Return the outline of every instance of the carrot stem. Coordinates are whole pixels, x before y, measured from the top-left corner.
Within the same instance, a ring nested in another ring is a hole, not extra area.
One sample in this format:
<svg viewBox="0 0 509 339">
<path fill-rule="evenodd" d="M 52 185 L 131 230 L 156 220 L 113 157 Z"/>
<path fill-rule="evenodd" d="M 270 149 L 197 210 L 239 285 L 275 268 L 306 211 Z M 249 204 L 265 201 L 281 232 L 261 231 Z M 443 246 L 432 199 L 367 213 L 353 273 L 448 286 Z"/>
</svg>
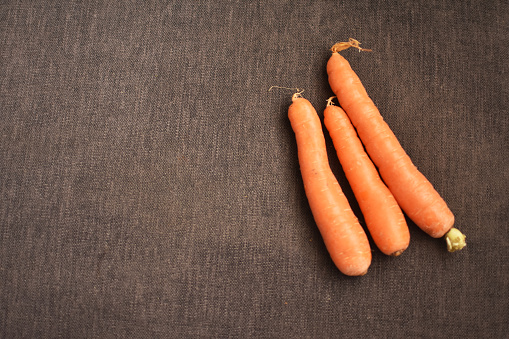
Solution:
<svg viewBox="0 0 509 339">
<path fill-rule="evenodd" d="M 448 251 L 450 252 L 454 252 L 460 250 L 464 247 L 466 246 L 466 236 L 459 231 L 458 229 L 454 228 L 452 228 L 445 236 Z"/>
</svg>

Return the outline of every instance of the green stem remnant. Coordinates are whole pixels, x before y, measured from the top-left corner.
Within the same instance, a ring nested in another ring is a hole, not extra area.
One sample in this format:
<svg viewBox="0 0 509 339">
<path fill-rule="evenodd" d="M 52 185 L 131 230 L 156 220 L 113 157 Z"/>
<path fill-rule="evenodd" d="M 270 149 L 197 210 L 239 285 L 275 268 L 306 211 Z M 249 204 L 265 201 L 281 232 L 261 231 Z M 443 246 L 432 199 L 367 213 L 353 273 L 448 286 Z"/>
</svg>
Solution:
<svg viewBox="0 0 509 339">
<path fill-rule="evenodd" d="M 459 231 L 458 229 L 454 228 L 452 228 L 445 236 L 448 251 L 450 252 L 454 252 L 461 249 L 466 246 L 466 242 L 465 240 L 466 236 Z"/>
</svg>

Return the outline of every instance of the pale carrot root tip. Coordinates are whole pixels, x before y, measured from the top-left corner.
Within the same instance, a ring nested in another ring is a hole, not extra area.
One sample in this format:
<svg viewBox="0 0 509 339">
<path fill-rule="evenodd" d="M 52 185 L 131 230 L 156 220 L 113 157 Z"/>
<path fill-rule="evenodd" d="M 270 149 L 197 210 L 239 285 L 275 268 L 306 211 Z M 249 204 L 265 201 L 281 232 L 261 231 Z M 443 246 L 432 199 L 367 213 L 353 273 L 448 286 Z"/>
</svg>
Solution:
<svg viewBox="0 0 509 339">
<path fill-rule="evenodd" d="M 390 256 L 396 256 L 394 257 L 399 256 L 406 250 L 402 249 L 404 250 L 399 250 L 395 252 L 390 254 Z"/>
<path fill-rule="evenodd" d="M 292 95 L 292 101 L 293 101 L 298 98 L 299 98 L 303 97 L 299 94 L 301 93 L 296 93 Z"/>
<path fill-rule="evenodd" d="M 283 89 L 295 91 L 297 92 L 292 96 L 292 100 L 294 100 L 296 98 L 300 98 L 303 96 L 301 95 L 304 91 L 303 89 L 286 87 L 281 86 L 277 86 L 273 85 L 268 89 L 269 93 L 272 89 L 276 88 L 279 89 Z"/>
<path fill-rule="evenodd" d="M 454 228 L 452 228 L 445 236 L 448 251 L 450 252 L 454 252 L 460 250 L 466 246 L 466 236 L 459 231 L 458 229 Z"/>
<path fill-rule="evenodd" d="M 292 101 L 293 101 L 298 98 L 302 98 L 303 97 L 302 94 L 304 91 L 305 90 L 299 90 L 297 87 L 297 91 L 299 92 L 294 93 L 292 97 Z"/>
<path fill-rule="evenodd" d="M 302 98 L 302 94 L 304 91 L 303 89 L 286 87 L 281 86 L 277 86 L 273 85 L 267 90 L 270 91 L 275 88 L 280 89 L 284 89 L 288 90 L 297 91 L 293 94 L 292 98 L 292 102 L 293 101 L 297 98 Z"/>
<path fill-rule="evenodd" d="M 368 270 L 367 270 L 362 273 L 357 276 L 363 276 L 367 274 L 368 272 Z"/>
<path fill-rule="evenodd" d="M 331 49 L 332 52 L 334 53 L 347 49 L 351 47 L 355 48 L 361 51 L 371 52 L 373 50 L 369 49 L 361 48 L 360 45 L 361 43 L 355 39 L 351 38 L 350 37 L 348 42 L 339 42 L 333 45 Z"/>
<path fill-rule="evenodd" d="M 334 105 L 333 100 L 334 98 L 335 100 L 336 96 L 331 96 L 331 97 L 327 99 L 327 106 L 332 106 Z"/>
</svg>

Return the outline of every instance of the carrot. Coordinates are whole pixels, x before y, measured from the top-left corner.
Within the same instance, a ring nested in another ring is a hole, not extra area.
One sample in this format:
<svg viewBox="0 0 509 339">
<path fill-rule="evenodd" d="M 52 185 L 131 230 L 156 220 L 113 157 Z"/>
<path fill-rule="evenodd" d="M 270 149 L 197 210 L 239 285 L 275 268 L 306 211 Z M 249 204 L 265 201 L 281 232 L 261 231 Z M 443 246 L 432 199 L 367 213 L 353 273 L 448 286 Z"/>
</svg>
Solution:
<svg viewBox="0 0 509 339">
<path fill-rule="evenodd" d="M 333 97 L 329 99 L 324 112 L 324 122 L 336 149 L 338 157 L 359 205 L 370 233 L 376 245 L 384 254 L 398 256 L 409 246 L 410 234 L 404 215 L 395 199 L 380 177 L 376 168 L 366 153 L 360 140 L 346 113 L 339 107 L 332 104 Z"/>
<path fill-rule="evenodd" d="M 451 230 L 454 223 L 454 216 L 443 199 L 421 172 L 416 167 L 401 146 L 396 137 L 382 117 L 379 111 L 368 95 L 359 78 L 350 66 L 349 62 L 337 52 L 350 47 L 354 47 L 360 49 L 358 40 L 350 39 L 350 41 L 338 43 L 331 48 L 332 54 L 327 64 L 327 70 L 329 83 L 341 106 L 345 110 L 356 129 L 360 138 L 372 160 L 378 168 L 381 176 L 403 210 L 415 224 L 432 237 L 439 238 Z"/>
<path fill-rule="evenodd" d="M 325 141 L 321 123 L 316 111 L 310 102 L 302 97 L 299 92 L 292 96 L 292 103 L 288 110 L 288 116 L 297 141 L 299 164 L 306 194 L 311 210 L 327 249 L 334 263 L 343 274 L 351 276 L 358 276 L 366 274 L 371 262 L 372 257 L 369 242 L 365 233 L 357 218 L 353 212 L 338 182 L 330 168 L 327 155 Z"/>
</svg>

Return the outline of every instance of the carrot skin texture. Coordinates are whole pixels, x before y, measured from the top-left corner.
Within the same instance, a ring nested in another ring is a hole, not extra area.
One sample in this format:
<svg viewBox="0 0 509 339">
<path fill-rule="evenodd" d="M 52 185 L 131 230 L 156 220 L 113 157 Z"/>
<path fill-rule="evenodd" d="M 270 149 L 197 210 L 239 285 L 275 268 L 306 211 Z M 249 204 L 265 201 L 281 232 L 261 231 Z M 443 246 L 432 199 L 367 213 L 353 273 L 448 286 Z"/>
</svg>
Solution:
<svg viewBox="0 0 509 339">
<path fill-rule="evenodd" d="M 345 110 L 356 129 L 360 138 L 372 160 L 378 168 L 381 176 L 403 210 L 417 226 L 434 238 L 440 238 L 451 229 L 454 223 L 454 216 L 445 202 L 431 184 L 412 162 L 370 98 L 356 73 L 352 69 L 348 61 L 338 53 L 334 51 L 327 64 L 327 72 L 331 88 L 336 95 L 341 106 Z"/>
<path fill-rule="evenodd" d="M 404 215 L 394 197 L 390 191 L 380 178 L 377 170 L 365 151 L 359 138 L 346 113 L 339 106 L 329 105 L 324 110 L 324 122 L 334 144 L 341 164 L 363 214 L 366 224 L 373 239 L 378 248 L 386 255 L 399 255 L 409 246 L 410 234 Z"/>
<path fill-rule="evenodd" d="M 297 143 L 299 163 L 306 194 L 313 216 L 329 253 L 336 266 L 343 274 L 351 276 L 358 276 L 366 274 L 371 262 L 372 257 L 369 242 L 365 233 L 357 218 L 353 212 L 338 182 L 330 168 L 327 156 L 324 136 L 320 120 L 314 108 L 308 100 L 294 96 L 293 101 L 288 110 L 288 116 L 295 134 Z"/>
</svg>

